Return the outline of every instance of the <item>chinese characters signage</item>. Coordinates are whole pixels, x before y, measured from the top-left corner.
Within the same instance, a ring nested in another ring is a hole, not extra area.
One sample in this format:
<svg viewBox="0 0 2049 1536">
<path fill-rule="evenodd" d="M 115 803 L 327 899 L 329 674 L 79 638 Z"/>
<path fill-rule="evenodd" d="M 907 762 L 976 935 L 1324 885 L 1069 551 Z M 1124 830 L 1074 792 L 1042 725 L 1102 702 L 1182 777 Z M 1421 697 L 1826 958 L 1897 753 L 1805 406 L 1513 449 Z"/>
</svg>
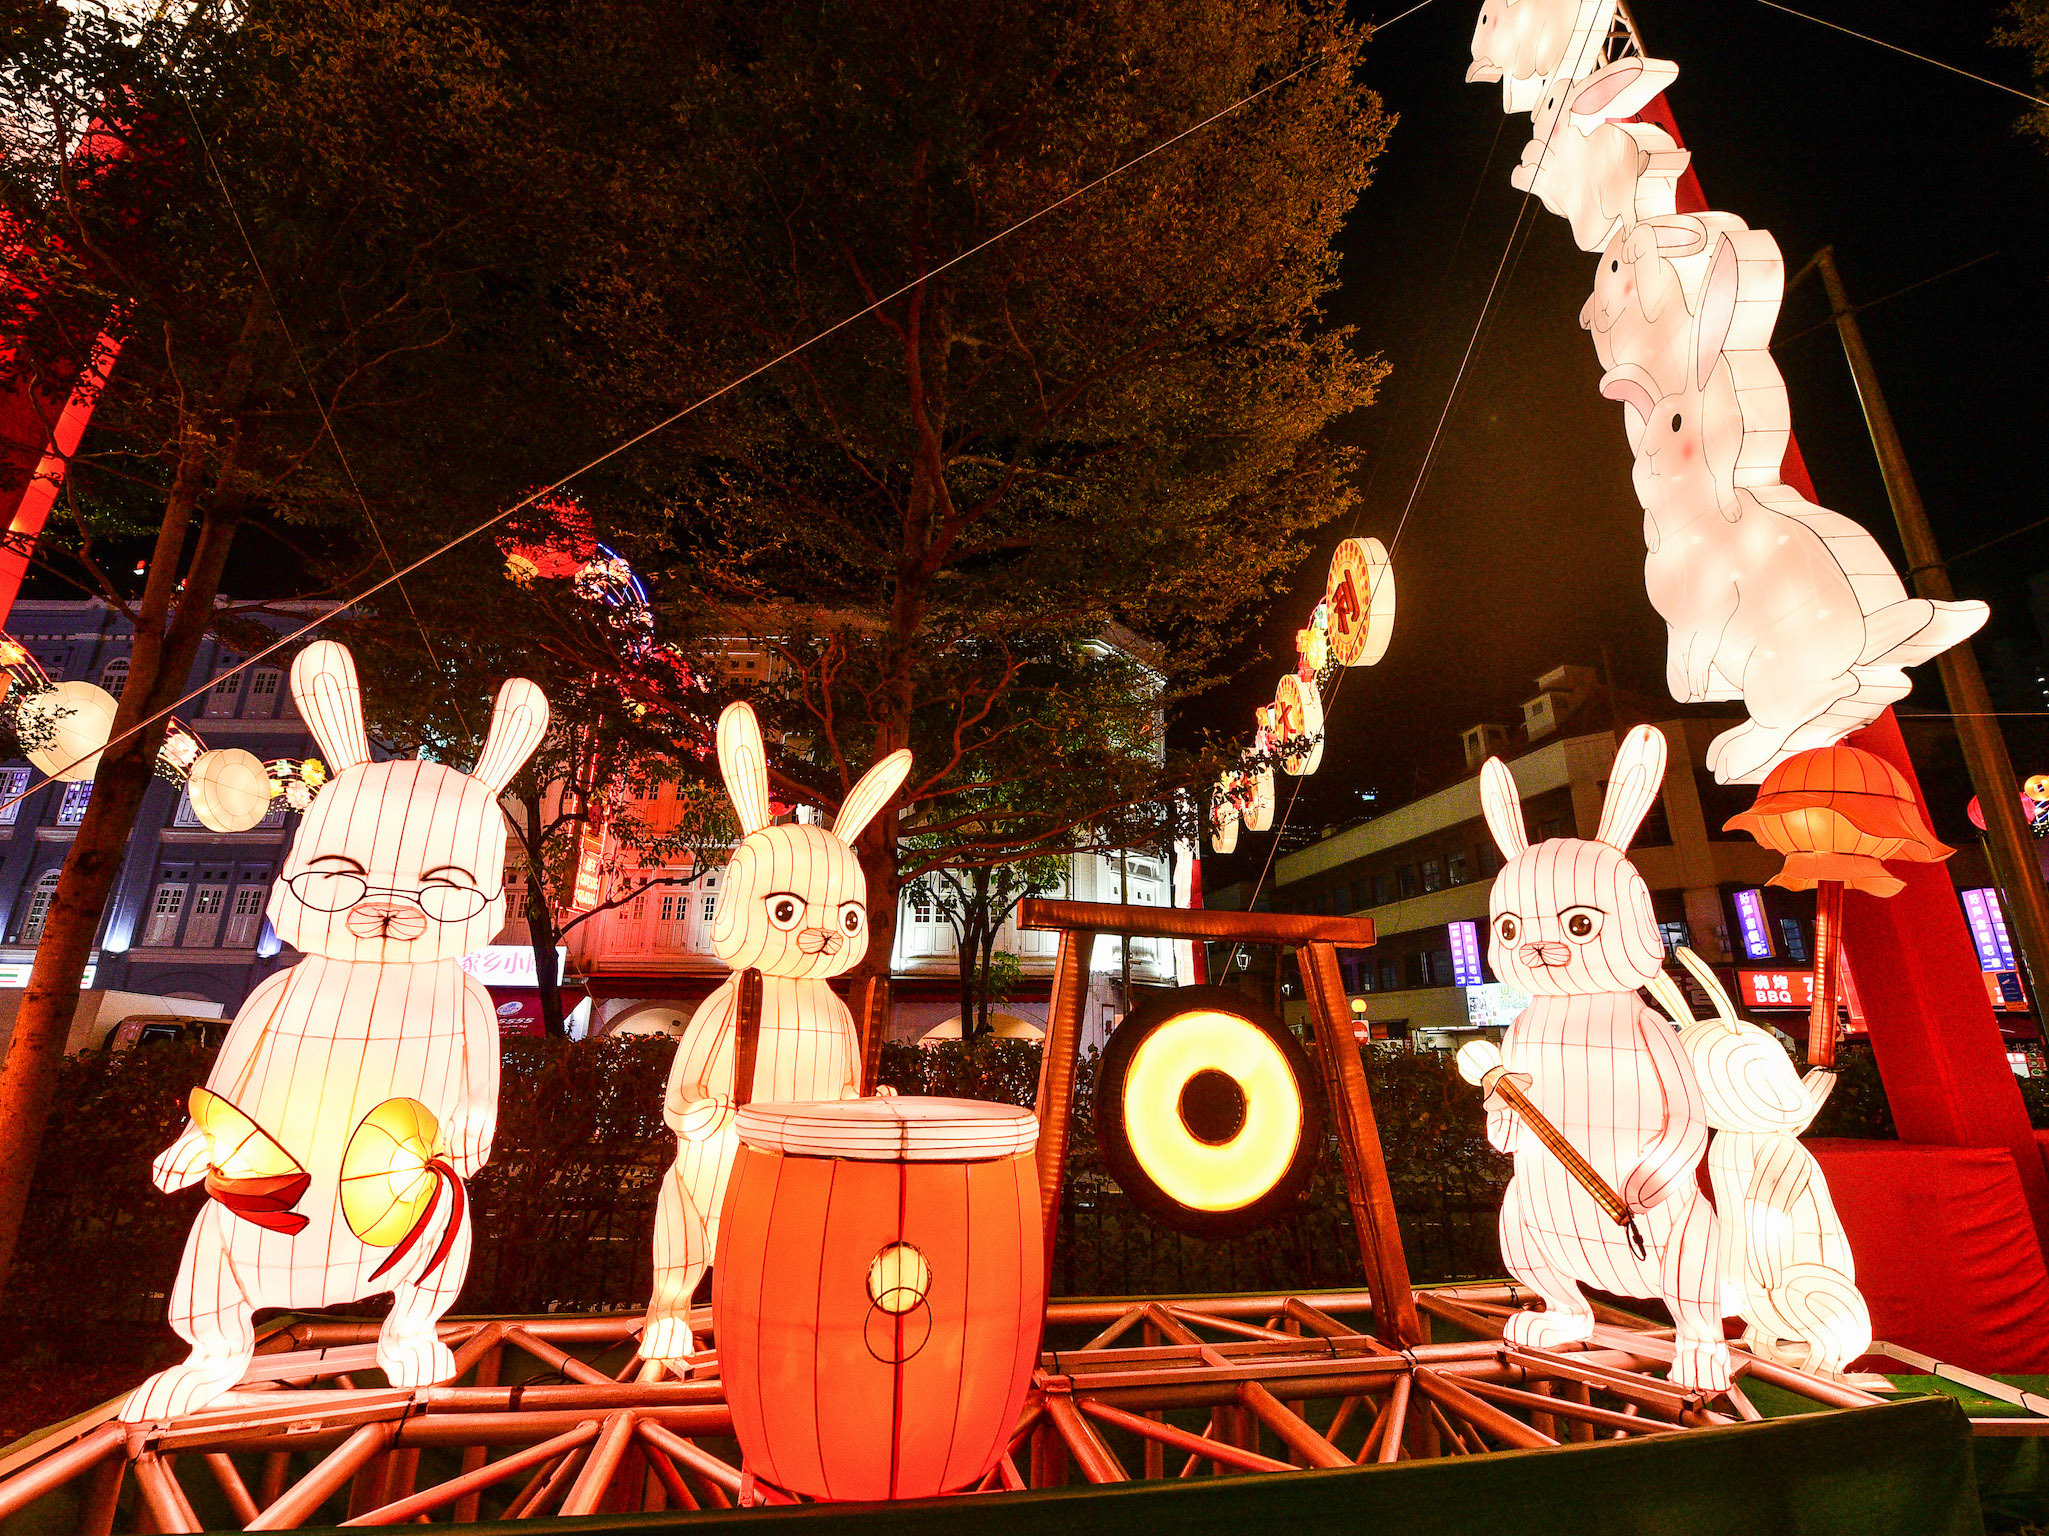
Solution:
<svg viewBox="0 0 2049 1536">
<path fill-rule="evenodd" d="M 1755 889 L 1735 891 L 1733 899 L 1744 956 L 1753 961 L 1773 958 L 1774 950 L 1764 910 L 1762 892 Z"/>
<path fill-rule="evenodd" d="M 1448 925 L 1453 966 L 1453 979 L 1455 984 L 1464 987 L 1476 987 L 1485 984 L 1477 935 L 1477 924 L 1472 921 L 1458 921 Z"/>
<path fill-rule="evenodd" d="M 1745 1005 L 1756 1008 L 1791 1008 L 1806 1009 L 1812 1007 L 1814 986 L 1812 970 L 1738 970 L 1739 996 Z"/>
<path fill-rule="evenodd" d="M 1971 888 L 1960 893 L 1982 972 L 2018 971 L 2018 965 L 1997 892 L 1992 888 Z"/>
</svg>

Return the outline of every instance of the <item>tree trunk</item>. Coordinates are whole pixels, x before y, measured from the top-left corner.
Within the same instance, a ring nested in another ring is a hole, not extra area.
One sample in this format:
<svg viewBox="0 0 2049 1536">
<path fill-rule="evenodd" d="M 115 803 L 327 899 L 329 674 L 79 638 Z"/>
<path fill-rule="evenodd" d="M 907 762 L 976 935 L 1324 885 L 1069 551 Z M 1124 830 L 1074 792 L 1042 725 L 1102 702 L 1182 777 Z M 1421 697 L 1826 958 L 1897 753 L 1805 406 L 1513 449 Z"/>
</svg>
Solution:
<svg viewBox="0 0 2049 1536">
<path fill-rule="evenodd" d="M 855 845 L 865 879 L 869 938 L 866 956 L 846 975 L 850 995 L 858 995 L 860 983 L 873 976 L 884 988 L 884 1005 L 880 1025 L 886 1039 L 893 1012 L 893 998 L 890 993 L 891 965 L 898 922 L 900 864 L 897 852 L 897 811 L 890 807 L 876 816 Z"/>
<path fill-rule="evenodd" d="M 566 1025 L 556 967 L 557 936 L 545 878 L 537 857 L 528 856 L 527 917 L 545 1034 L 552 1038 L 566 1038 Z M 525 801 L 527 821 L 526 847 L 535 851 L 543 847 L 538 793 Z"/>
<path fill-rule="evenodd" d="M 131 835 L 167 727 L 161 720 L 104 753 L 96 773 L 95 788 L 65 860 L 0 1074 L 0 1291 L 11 1265 L 83 976 Z M 208 626 L 238 516 L 227 510 L 211 510 L 204 516 L 181 594 L 176 591 L 178 561 L 203 482 L 203 453 L 194 429 L 167 505 L 132 645 L 129 682 L 116 709 L 112 732 L 115 738 L 179 698 Z"/>
</svg>

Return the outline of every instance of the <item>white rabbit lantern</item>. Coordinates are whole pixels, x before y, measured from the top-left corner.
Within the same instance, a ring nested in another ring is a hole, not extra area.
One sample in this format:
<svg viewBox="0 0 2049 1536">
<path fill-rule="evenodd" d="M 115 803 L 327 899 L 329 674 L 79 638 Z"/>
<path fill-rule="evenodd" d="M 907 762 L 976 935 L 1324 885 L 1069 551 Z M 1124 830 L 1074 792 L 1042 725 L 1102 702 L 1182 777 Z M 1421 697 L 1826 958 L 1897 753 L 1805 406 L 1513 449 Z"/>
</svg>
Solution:
<svg viewBox="0 0 2049 1536">
<path fill-rule="evenodd" d="M 1680 1039 L 1692 1063 L 1714 1136 L 1707 1159 L 1717 1212 L 1724 1312 L 1746 1320 L 1745 1347 L 1766 1358 L 1811 1371 L 1839 1373 L 1871 1347 L 1872 1329 L 1868 1308 L 1855 1283 L 1855 1260 L 1820 1166 L 1797 1139 L 1817 1115 L 1834 1083 L 1835 1073 L 1817 1066 L 1801 1078 L 1786 1052 L 1768 1032 L 1741 1019 L 1716 974 L 1689 949 L 1679 948 L 1677 957 L 1713 1000 L 1714 1016 L 1697 1022 L 1675 983 L 1663 976 L 1651 990 L 1682 1031 Z"/>
<path fill-rule="evenodd" d="M 1693 1181 L 1709 1132 L 1699 1090 L 1677 1033 L 1635 993 L 1660 974 L 1663 954 L 1649 889 L 1623 852 L 1661 787 L 1667 752 L 1663 735 L 1643 725 L 1627 734 L 1614 763 L 1596 840 L 1557 838 L 1529 845 L 1514 780 L 1499 758 L 1485 763 L 1479 788 L 1487 824 L 1507 861 L 1491 887 L 1489 960 L 1497 976 L 1533 996 L 1504 1036 L 1501 1062 L 1536 1107 L 1634 1213 L 1647 1252 L 1639 1259 L 1627 1233 L 1495 1094 L 1488 1099 L 1488 1139 L 1516 1161 L 1499 1222 L 1507 1267 L 1545 1298 L 1545 1310 L 1518 1312 L 1504 1330 L 1511 1343 L 1546 1346 L 1589 1338 L 1595 1319 L 1580 1286 L 1664 1300 L 1678 1325 L 1673 1380 L 1690 1389 L 1721 1392 L 1730 1384 L 1730 1362 L 1722 1337 L 1716 1219 Z"/>
<path fill-rule="evenodd" d="M 153 1164 L 153 1180 L 167 1193 L 204 1179 L 213 1197 L 196 1218 L 171 1295 L 170 1322 L 193 1347 L 188 1360 L 150 1378 L 123 1404 L 123 1420 L 154 1423 L 198 1410 L 239 1381 L 254 1349 L 251 1315 L 260 1307 L 320 1308 L 391 1290 L 396 1300 L 377 1338 L 376 1361 L 394 1386 L 418 1387 L 452 1376 L 454 1359 L 435 1329 L 465 1280 L 471 1236 L 461 1182 L 488 1159 L 495 1126 L 499 1067 L 497 1018 L 489 994 L 457 964 L 504 925 L 505 821 L 497 797 L 546 733 L 549 707 L 534 683 L 512 678 L 499 691 L 484 751 L 472 773 L 425 761 L 371 762 L 354 662 L 342 646 L 322 641 L 301 652 L 291 671 L 292 694 L 335 773 L 311 804 L 266 910 L 276 933 L 305 957 L 261 984 L 239 1011 L 184 1132 Z"/>
<path fill-rule="evenodd" d="M 765 748 L 752 707 L 738 702 L 725 708 L 717 727 L 718 760 L 743 836 L 728 866 L 713 925 L 713 952 L 736 973 L 698 1007 L 680 1040 L 664 1094 L 664 1118 L 679 1138 L 679 1156 L 660 1188 L 654 1236 L 654 1291 L 639 1351 L 646 1360 L 677 1360 L 690 1353 L 689 1300 L 716 1247 L 722 1209 L 738 1145 L 734 1080 L 740 973 L 753 968 L 762 975 L 761 1012 L 750 1102 L 816 1102 L 860 1097 L 861 1043 L 851 1015 L 827 981 L 855 967 L 866 954 L 869 937 L 865 878 L 852 843 L 900 789 L 911 767 L 911 753 L 899 749 L 872 767 L 847 795 L 832 829 L 801 824 L 772 825 Z"/>
<path fill-rule="evenodd" d="M 1501 82 L 1504 112 L 1531 112 L 1536 106 L 1545 83 L 1553 77 L 1573 80 L 1597 66 L 1616 13 L 1616 0 L 1486 0 L 1472 39 L 1472 63 L 1465 77 L 1468 83 Z"/>
<path fill-rule="evenodd" d="M 1759 781 L 1778 763 L 1803 750 L 1828 746 L 1909 692 L 1904 667 L 1925 661 L 1974 632 L 1989 615 L 1984 603 L 1911 599 L 1879 546 L 1862 527 L 1799 496 L 1779 481 L 1791 421 L 1784 384 L 1768 350 L 1783 286 L 1783 261 L 1770 234 L 1727 229 L 1716 238 L 1690 331 L 1682 388 L 1661 396 L 1651 368 L 1621 360 L 1602 378 L 1602 393 L 1623 402 L 1636 460 L 1633 483 L 1645 510 L 1646 590 L 1668 627 L 1668 688 L 1682 702 L 1742 698 L 1751 718 L 1711 742 L 1707 764 L 1724 783 Z"/>
<path fill-rule="evenodd" d="M 1667 61 L 1630 57 L 1606 65 L 1581 80 L 1562 75 L 1546 83 L 1532 115 L 1532 136 L 1510 178 L 1516 188 L 1537 195 L 1549 211 L 1568 219 L 1575 243 L 1585 251 L 1603 251 L 1618 231 L 1626 231 L 1643 220 L 1674 214 L 1678 179 L 1690 164 L 1690 155 L 1656 125 L 1629 121 L 1677 77 L 1677 66 Z"/>
</svg>

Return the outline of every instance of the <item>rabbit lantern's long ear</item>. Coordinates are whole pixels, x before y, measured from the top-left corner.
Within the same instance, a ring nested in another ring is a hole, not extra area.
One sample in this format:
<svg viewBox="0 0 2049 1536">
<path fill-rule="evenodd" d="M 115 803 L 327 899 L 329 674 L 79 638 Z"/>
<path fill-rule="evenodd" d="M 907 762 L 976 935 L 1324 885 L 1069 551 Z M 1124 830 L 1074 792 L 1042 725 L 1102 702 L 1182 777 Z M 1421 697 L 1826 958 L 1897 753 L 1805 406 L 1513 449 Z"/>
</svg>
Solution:
<svg viewBox="0 0 2049 1536">
<path fill-rule="evenodd" d="M 496 797 L 544 739 L 550 719 L 550 707 L 538 686 L 525 678 L 510 678 L 500 687 L 485 744 L 471 776 L 484 783 Z"/>
<path fill-rule="evenodd" d="M 750 834 L 768 825 L 771 820 L 765 750 L 759 723 L 750 705 L 742 701 L 728 705 L 720 716 L 716 733 L 718 761 L 743 834 Z"/>
<path fill-rule="evenodd" d="M 1596 839 L 1618 850 L 1626 849 L 1660 791 L 1669 748 L 1663 734 L 1651 725 L 1638 725 L 1625 738 L 1613 764 Z"/>
<path fill-rule="evenodd" d="M 359 681 L 351 653 L 338 643 L 322 640 L 310 645 L 294 659 L 290 678 L 293 698 L 320 748 L 331 776 L 370 760 Z"/>
<path fill-rule="evenodd" d="M 1510 772 L 1499 758 L 1489 758 L 1483 767 L 1480 778 L 1480 792 L 1484 817 L 1498 847 L 1505 858 L 1513 858 L 1527 850 L 1529 845 L 1520 806 L 1519 793 Z"/>
<path fill-rule="evenodd" d="M 901 787 L 912 766 L 912 755 L 908 749 L 899 749 L 875 764 L 854 787 L 844 801 L 833 827 L 834 835 L 850 845 Z"/>
<path fill-rule="evenodd" d="M 1650 101 L 1665 90 L 1678 77 L 1678 65 L 1669 61 L 1630 56 L 1607 65 L 1569 89 L 1567 108 L 1583 133 L 1599 123 L 1634 118 Z"/>
</svg>

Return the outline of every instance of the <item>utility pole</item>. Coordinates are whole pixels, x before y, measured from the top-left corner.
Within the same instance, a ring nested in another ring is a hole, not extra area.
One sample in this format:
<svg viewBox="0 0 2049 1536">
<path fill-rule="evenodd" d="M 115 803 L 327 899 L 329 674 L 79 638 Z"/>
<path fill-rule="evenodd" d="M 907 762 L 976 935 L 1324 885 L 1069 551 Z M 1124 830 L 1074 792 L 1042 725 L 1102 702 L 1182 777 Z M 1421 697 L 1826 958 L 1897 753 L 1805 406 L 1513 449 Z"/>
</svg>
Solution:
<svg viewBox="0 0 2049 1536">
<path fill-rule="evenodd" d="M 2028 973 L 2031 997 L 2039 1011 L 2045 1006 L 2040 988 L 2049 982 L 2049 889 L 2045 889 L 2033 838 L 2020 813 L 2016 776 L 1970 641 L 1964 641 L 1936 657 L 1970 776 L 1984 813 L 1988 851 L 1996 880 L 2004 892 Z M 1908 575 L 1915 595 L 1940 602 L 1954 599 L 1948 570 L 1941 558 L 1920 495 L 1835 262 L 1832 246 L 1823 246 L 1789 288 L 1818 268 L 1848 361 L 1910 567 Z"/>
<path fill-rule="evenodd" d="M 1121 976 L 1121 1007 L 1127 1016 L 1131 1008 L 1131 942 L 1128 931 L 1122 939 Z M 1130 905 L 1129 884 L 1128 849 L 1119 849 L 1119 891 L 1120 905 Z"/>
</svg>

